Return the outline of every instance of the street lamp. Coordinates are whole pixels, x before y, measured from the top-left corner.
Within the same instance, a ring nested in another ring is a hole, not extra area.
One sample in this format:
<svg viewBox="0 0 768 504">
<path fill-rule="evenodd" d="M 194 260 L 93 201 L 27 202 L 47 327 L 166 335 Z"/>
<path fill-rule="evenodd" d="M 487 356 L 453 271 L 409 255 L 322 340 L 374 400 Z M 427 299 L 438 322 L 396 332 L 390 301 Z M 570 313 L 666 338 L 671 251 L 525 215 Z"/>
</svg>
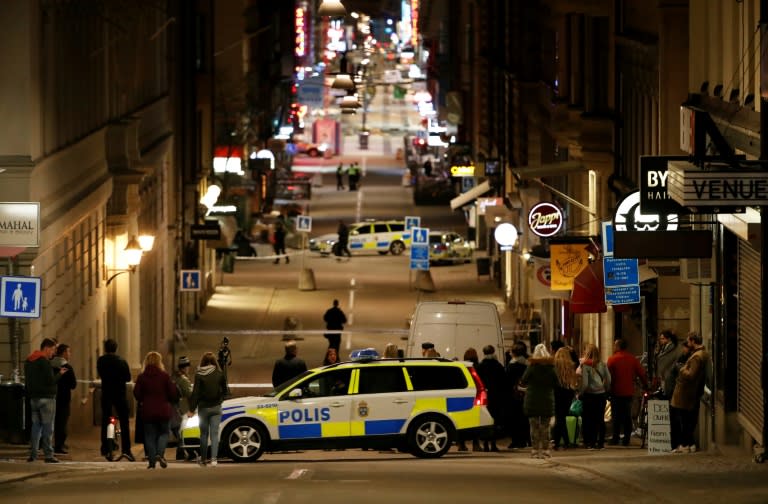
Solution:
<svg viewBox="0 0 768 504">
<path fill-rule="evenodd" d="M 138 240 L 135 235 L 131 237 L 123 251 L 124 255 L 125 263 L 128 267 L 127 269 L 108 269 L 107 274 L 112 273 L 106 283 L 107 286 L 118 276 L 124 273 L 133 273 L 138 265 L 140 264 L 143 253 L 151 250 L 154 240 L 154 236 L 148 235 L 142 235 Z M 144 248 L 140 241 L 142 238 L 144 242 Z"/>
<path fill-rule="evenodd" d="M 347 12 L 343 4 L 338 0 L 322 0 L 320 5 L 318 8 L 318 15 L 322 16 L 339 17 L 346 16 Z"/>
</svg>

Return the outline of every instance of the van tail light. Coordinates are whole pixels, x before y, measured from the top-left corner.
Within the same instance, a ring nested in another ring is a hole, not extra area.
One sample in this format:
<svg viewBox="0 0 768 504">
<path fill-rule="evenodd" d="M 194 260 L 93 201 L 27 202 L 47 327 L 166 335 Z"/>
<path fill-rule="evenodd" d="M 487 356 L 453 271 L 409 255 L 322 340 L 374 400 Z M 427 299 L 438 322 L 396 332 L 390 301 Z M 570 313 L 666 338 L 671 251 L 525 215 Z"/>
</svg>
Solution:
<svg viewBox="0 0 768 504">
<path fill-rule="evenodd" d="M 474 403 L 475 406 L 487 406 L 487 394 L 486 389 L 475 368 L 473 367 L 469 367 L 470 373 L 475 383 L 476 389 L 476 395 Z"/>
</svg>

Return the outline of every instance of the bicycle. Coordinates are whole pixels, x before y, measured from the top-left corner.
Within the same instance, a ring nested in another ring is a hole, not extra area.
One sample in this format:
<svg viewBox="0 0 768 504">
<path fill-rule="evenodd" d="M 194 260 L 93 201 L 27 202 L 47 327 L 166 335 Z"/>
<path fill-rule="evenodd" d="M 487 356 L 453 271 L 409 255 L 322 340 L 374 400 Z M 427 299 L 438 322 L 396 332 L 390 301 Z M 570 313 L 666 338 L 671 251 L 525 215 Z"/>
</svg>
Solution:
<svg viewBox="0 0 768 504">
<path fill-rule="evenodd" d="M 118 461 L 124 458 L 127 458 L 127 455 L 121 452 L 121 432 L 119 420 L 117 416 L 111 416 L 107 428 L 107 452 L 105 456 L 108 461 Z M 114 454 L 116 452 L 121 455 L 115 459 Z"/>
<path fill-rule="evenodd" d="M 661 389 L 654 392 L 643 391 L 640 408 L 637 419 L 637 429 L 636 431 L 641 440 L 641 449 L 646 447 L 648 431 L 648 401 L 652 399 L 657 399 L 663 397 Z"/>
</svg>

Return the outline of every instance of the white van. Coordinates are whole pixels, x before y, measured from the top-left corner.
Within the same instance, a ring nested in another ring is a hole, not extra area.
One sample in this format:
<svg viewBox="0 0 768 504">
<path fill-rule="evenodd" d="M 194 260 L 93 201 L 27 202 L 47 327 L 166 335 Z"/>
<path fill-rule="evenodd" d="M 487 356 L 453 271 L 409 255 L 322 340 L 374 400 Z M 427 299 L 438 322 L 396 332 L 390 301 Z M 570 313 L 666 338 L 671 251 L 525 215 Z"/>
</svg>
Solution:
<svg viewBox="0 0 768 504">
<path fill-rule="evenodd" d="M 482 348 L 487 345 L 493 345 L 496 350 L 496 355 L 500 362 L 504 363 L 504 347 L 502 331 L 496 304 L 490 302 L 462 301 L 426 301 L 418 304 L 411 320 L 409 335 L 405 353 L 405 357 L 421 357 L 422 343 L 428 342 L 433 343 L 441 357 L 462 359 L 465 351 L 470 347 L 475 348 L 482 360 Z"/>
</svg>

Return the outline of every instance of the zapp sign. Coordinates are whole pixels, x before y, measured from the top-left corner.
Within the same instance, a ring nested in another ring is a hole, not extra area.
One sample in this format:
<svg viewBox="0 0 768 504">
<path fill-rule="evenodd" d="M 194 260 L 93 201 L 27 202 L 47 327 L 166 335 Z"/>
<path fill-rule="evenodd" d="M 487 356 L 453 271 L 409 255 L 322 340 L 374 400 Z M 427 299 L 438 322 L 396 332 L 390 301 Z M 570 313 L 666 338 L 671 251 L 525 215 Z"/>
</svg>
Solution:
<svg viewBox="0 0 768 504">
<path fill-rule="evenodd" d="M 562 229 L 563 221 L 563 214 L 559 207 L 553 203 L 547 202 L 541 202 L 534 206 L 530 211 L 528 217 L 528 221 L 529 227 L 534 234 L 541 237 L 550 237 L 555 235 Z"/>
</svg>

